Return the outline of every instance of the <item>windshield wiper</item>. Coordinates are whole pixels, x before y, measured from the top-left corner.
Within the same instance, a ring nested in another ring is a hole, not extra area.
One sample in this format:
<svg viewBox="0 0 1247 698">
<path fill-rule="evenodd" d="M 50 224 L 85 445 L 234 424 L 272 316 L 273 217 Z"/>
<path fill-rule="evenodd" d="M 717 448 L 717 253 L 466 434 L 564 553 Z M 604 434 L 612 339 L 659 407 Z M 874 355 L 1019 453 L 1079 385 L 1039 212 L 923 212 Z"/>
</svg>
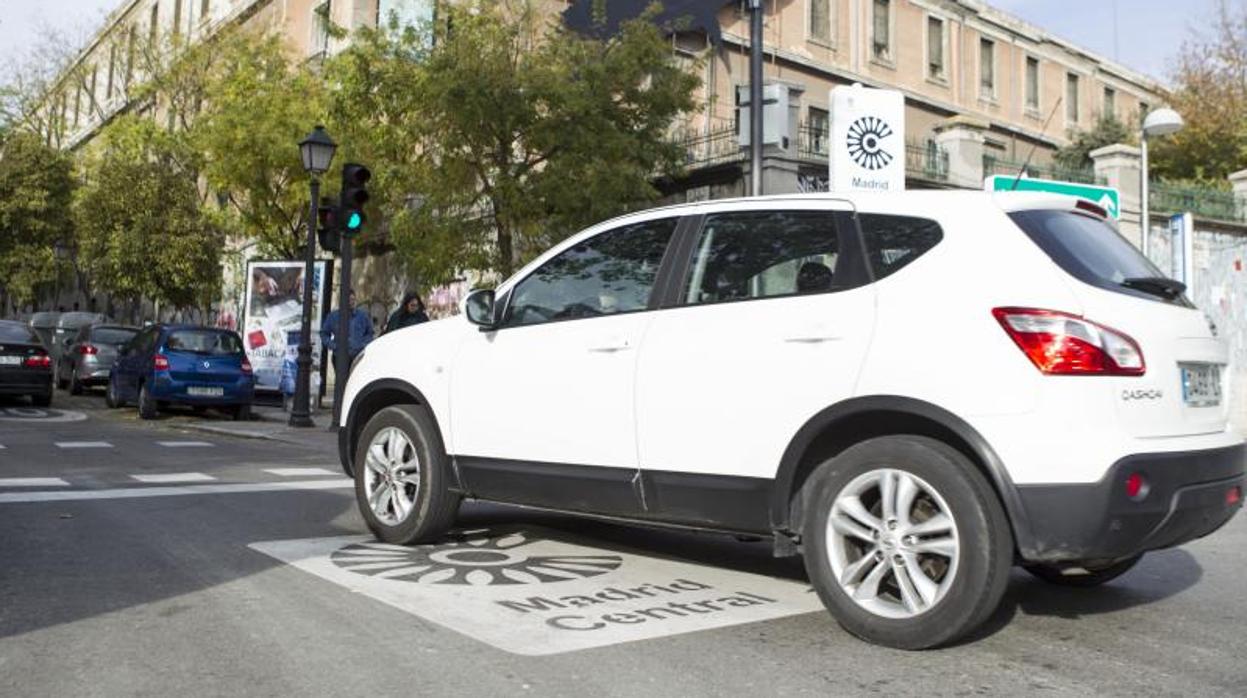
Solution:
<svg viewBox="0 0 1247 698">
<path fill-rule="evenodd" d="M 1131 277 L 1123 280 L 1120 285 L 1169 299 L 1175 299 L 1182 295 L 1187 288 L 1185 284 L 1179 281 L 1165 277 Z"/>
</svg>

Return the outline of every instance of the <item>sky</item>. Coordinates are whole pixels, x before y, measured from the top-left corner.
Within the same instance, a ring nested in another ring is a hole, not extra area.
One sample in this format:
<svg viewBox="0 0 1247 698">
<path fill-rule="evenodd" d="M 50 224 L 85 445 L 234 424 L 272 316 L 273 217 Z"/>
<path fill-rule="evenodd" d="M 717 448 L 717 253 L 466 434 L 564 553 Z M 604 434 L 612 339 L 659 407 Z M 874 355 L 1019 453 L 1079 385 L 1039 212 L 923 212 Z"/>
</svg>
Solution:
<svg viewBox="0 0 1247 698">
<path fill-rule="evenodd" d="M 991 4 L 1088 50 L 1164 81 L 1171 76 L 1170 62 L 1192 30 L 1197 30 L 1211 13 L 1218 0 L 986 0 Z M 121 5 L 123 0 L 1 0 L 4 11 L 0 16 L 0 70 L 13 59 L 25 56 L 40 36 L 41 27 L 50 27 L 71 36 L 86 37 L 102 23 L 106 13 Z M 1238 4 L 1247 0 L 1229 0 Z"/>
</svg>

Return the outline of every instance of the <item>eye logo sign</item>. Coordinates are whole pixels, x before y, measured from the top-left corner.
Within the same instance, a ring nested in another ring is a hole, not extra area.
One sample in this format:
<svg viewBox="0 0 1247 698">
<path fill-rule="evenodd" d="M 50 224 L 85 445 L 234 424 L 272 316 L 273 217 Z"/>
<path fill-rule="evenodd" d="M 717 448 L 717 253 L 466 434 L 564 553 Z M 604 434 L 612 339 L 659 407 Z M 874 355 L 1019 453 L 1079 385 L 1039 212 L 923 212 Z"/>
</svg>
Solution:
<svg viewBox="0 0 1247 698">
<path fill-rule="evenodd" d="M 336 550 L 330 557 L 333 564 L 354 573 L 379 578 L 428 585 L 469 585 L 476 586 L 542 584 L 595 577 L 619 568 L 624 560 L 617 555 L 529 555 L 518 548 L 530 542 L 520 531 L 491 536 L 488 530 L 465 531 L 449 541 L 432 545 L 408 547 L 373 542 L 355 543 Z"/>
<path fill-rule="evenodd" d="M 885 121 L 873 116 L 864 116 L 853 122 L 849 127 L 846 141 L 850 157 L 860 166 L 869 170 L 878 170 L 888 165 L 894 157 L 882 147 L 882 140 L 894 134 L 891 128 Z"/>
</svg>

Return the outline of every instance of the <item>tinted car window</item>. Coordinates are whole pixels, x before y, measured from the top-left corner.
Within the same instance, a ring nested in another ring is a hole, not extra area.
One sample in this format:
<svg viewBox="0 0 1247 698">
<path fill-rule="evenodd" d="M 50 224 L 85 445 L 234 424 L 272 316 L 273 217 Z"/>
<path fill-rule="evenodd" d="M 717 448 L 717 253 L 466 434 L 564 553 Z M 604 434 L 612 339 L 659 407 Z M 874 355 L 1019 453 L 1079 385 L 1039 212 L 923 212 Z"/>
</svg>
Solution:
<svg viewBox="0 0 1247 698">
<path fill-rule="evenodd" d="M 835 224 L 835 213 L 820 211 L 752 211 L 708 215 L 705 220 L 695 248 L 694 260 L 684 287 L 684 303 L 695 304 L 833 291 L 848 287 L 837 279 L 837 267 L 840 262 L 840 246 Z"/>
<path fill-rule="evenodd" d="M 635 224 L 608 231 L 575 245 L 544 264 L 515 287 L 509 307 L 507 325 L 527 325 L 558 320 L 601 316 L 645 309 L 663 256 L 677 224 L 677 219 L 671 218 Z"/>
<path fill-rule="evenodd" d="M 1110 225 L 1102 219 L 1078 212 L 1063 210 L 1031 210 L 1011 213 L 1010 217 L 1055 263 L 1072 276 L 1088 284 L 1114 291 L 1155 300 L 1164 300 L 1189 306 L 1190 302 L 1180 295 L 1165 296 L 1122 285 L 1129 279 L 1158 279 L 1166 276 Z"/>
<path fill-rule="evenodd" d="M 943 234 L 939 224 L 932 220 L 922 218 L 863 213 L 858 216 L 870 265 L 876 280 L 884 278 L 898 271 L 931 249 L 942 240 Z"/>
<path fill-rule="evenodd" d="M 228 355 L 239 354 L 243 351 L 240 339 L 235 334 L 210 330 L 175 330 L 165 341 L 165 349 L 170 352 L 185 352 L 204 355 Z"/>
<path fill-rule="evenodd" d="M 103 344 L 121 345 L 130 341 L 136 335 L 137 330 L 125 328 L 109 327 L 96 327 L 91 330 L 91 341 Z"/>
<path fill-rule="evenodd" d="M 14 323 L 0 323 L 0 342 L 21 343 L 39 343 L 40 340 L 33 330 L 23 325 Z"/>
</svg>

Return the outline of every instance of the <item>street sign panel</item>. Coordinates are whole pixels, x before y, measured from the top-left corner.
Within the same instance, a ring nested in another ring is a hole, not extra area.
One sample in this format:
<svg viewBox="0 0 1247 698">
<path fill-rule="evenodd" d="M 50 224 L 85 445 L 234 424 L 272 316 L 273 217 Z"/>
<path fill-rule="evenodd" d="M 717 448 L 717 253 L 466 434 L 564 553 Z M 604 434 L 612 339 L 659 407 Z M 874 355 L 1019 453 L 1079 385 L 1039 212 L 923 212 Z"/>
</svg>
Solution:
<svg viewBox="0 0 1247 698">
<path fill-rule="evenodd" d="M 1106 210 L 1113 219 L 1120 219 L 1120 192 L 1113 187 L 1024 177 L 1020 178 L 1006 175 L 994 175 L 986 178 L 984 188 L 988 191 L 1018 191 L 1051 193 L 1082 198 L 1097 204 Z"/>
<path fill-rule="evenodd" d="M 831 127 L 829 171 L 832 192 L 861 191 L 902 191 L 905 187 L 905 118 L 904 95 L 898 91 L 868 88 L 856 84 L 852 86 L 837 86 L 830 91 Z"/>
</svg>

